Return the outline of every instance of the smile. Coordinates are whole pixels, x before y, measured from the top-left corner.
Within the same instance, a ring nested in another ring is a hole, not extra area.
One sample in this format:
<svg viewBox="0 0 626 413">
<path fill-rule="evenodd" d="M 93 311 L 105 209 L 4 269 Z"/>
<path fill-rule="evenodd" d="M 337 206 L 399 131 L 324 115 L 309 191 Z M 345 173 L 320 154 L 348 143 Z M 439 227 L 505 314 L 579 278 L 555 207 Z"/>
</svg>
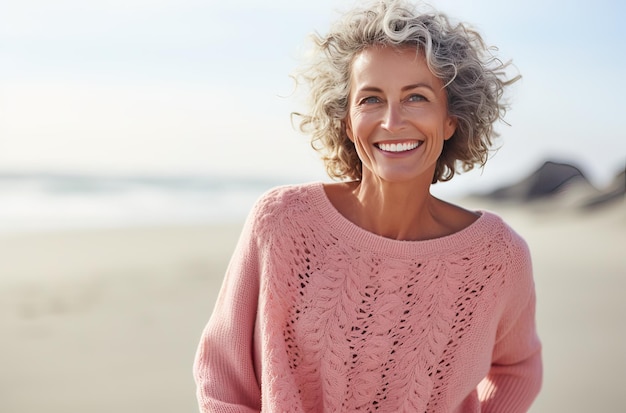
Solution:
<svg viewBox="0 0 626 413">
<path fill-rule="evenodd" d="M 410 151 L 420 146 L 421 142 L 407 142 L 403 143 L 379 143 L 375 145 L 383 151 L 396 153 Z"/>
</svg>

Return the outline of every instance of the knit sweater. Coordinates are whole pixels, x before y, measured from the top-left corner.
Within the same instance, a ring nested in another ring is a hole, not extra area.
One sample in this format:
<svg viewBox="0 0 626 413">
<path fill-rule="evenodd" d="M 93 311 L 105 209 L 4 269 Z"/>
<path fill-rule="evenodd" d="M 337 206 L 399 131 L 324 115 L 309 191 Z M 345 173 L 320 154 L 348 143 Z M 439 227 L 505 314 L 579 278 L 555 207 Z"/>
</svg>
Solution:
<svg viewBox="0 0 626 413">
<path fill-rule="evenodd" d="M 423 241 L 399 241 L 376 235 L 351 223 L 332 206 L 321 183 L 276 188 L 263 195 L 250 213 L 230 263 L 212 315 L 202 335 L 194 363 L 198 400 L 201 412 L 426 412 L 430 413 L 481 412 L 517 413 L 527 411 L 540 389 L 542 373 L 540 343 L 535 330 L 535 293 L 529 253 L 526 243 L 495 214 L 482 210 L 478 219 L 468 227 L 449 236 Z"/>
</svg>

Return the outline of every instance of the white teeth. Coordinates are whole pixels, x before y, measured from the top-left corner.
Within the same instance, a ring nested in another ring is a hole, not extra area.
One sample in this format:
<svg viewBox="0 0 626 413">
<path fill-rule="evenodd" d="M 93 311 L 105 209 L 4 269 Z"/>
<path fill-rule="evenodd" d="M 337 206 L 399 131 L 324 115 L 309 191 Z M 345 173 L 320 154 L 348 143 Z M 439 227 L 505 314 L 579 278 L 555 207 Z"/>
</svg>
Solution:
<svg viewBox="0 0 626 413">
<path fill-rule="evenodd" d="M 412 150 L 419 146 L 419 142 L 413 142 L 411 143 L 402 143 L 398 144 L 394 143 L 389 144 L 387 143 L 381 143 L 377 146 L 382 150 L 388 152 L 402 152 Z"/>
</svg>

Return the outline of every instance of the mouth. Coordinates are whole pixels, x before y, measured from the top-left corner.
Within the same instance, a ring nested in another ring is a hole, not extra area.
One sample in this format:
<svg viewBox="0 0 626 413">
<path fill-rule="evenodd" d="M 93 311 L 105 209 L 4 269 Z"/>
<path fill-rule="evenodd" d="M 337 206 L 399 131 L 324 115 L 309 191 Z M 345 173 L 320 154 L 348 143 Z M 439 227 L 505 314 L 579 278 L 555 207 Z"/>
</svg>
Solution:
<svg viewBox="0 0 626 413">
<path fill-rule="evenodd" d="M 409 142 L 386 143 L 380 142 L 382 143 L 376 143 L 375 146 L 382 151 L 386 152 L 395 153 L 399 153 L 411 151 L 418 147 L 423 143 L 420 141 L 407 141 Z"/>
</svg>

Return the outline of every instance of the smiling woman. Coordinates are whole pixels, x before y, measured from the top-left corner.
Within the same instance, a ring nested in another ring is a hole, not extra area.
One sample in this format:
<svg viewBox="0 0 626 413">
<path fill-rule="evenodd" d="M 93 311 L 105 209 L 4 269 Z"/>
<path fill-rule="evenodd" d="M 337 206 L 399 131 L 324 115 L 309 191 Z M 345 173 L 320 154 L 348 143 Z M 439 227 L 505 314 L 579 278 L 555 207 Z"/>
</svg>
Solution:
<svg viewBox="0 0 626 413">
<path fill-rule="evenodd" d="M 504 64 L 485 45 L 480 35 L 466 25 L 453 26 L 446 16 L 430 20 L 427 11 L 417 21 L 434 26 L 432 31 L 427 25 L 420 29 L 390 28 L 383 33 L 368 32 L 369 19 L 356 17 L 338 22 L 334 29 L 339 37 L 331 43 L 322 38 L 313 38 L 319 53 L 300 74 L 300 80 L 311 88 L 310 101 L 311 111 L 307 114 L 299 114 L 302 118 L 300 126 L 303 131 L 311 134 L 314 145 L 323 155 L 329 174 L 334 177 L 360 179 L 361 171 L 360 160 L 353 145 L 346 143 L 343 121 L 349 108 L 348 100 L 357 92 L 362 99 L 362 92 L 368 92 L 374 85 L 358 85 L 366 88 L 362 91 L 354 90 L 354 67 L 371 59 L 371 52 L 363 51 L 364 45 L 401 47 L 413 50 L 415 60 L 420 61 L 417 55 L 421 55 L 422 65 L 437 80 L 425 83 L 435 92 L 445 87 L 443 99 L 454 123 L 454 139 L 447 141 L 439 160 L 433 182 L 451 180 L 460 166 L 465 172 L 473 169 L 476 164 L 482 165 L 486 163 L 492 142 L 494 123 L 504 116 L 506 105 L 502 97 L 505 87 L 519 80 L 519 75 L 508 79 L 506 71 L 508 63 Z M 343 25 L 358 24 L 363 32 L 362 37 L 351 38 L 352 34 L 342 35 Z M 399 70 L 389 64 L 384 70 Z M 398 20 L 403 24 L 403 17 L 399 11 Z M 384 72 L 379 77 L 384 79 Z M 354 108 L 354 101 L 349 107 Z"/>
<path fill-rule="evenodd" d="M 502 65 L 487 54 L 479 34 L 435 11 L 421 12 L 407 1 L 381 0 L 349 12 L 326 35 L 316 39 L 313 64 L 299 78 L 310 86 L 310 111 L 302 116 L 301 125 L 324 150 L 328 173 L 344 182 L 282 186 L 265 193 L 252 209 L 229 267 L 213 313 L 203 333 L 193 366 L 202 412 L 357 411 L 409 411 L 433 413 L 526 412 L 540 389 L 542 374 L 541 346 L 535 328 L 535 293 L 529 250 L 524 240 L 492 212 L 467 210 L 430 195 L 430 187 L 434 182 L 451 179 L 459 163 L 466 168 L 483 163 L 493 135 L 492 124 L 503 114 L 502 91 L 507 84 Z"/>
<path fill-rule="evenodd" d="M 435 174 L 435 169 L 445 141 L 453 136 L 457 124 L 456 118 L 449 115 L 443 82 L 431 73 L 422 54 L 411 48 L 371 47 L 356 56 L 352 65 L 349 113 L 345 121 L 345 133 L 354 145 L 358 156 L 362 163 L 362 175 L 373 174 L 382 180 L 390 182 L 416 179 L 423 176 L 421 186 L 429 186 Z M 373 178 L 362 176 L 363 182 Z"/>
</svg>

